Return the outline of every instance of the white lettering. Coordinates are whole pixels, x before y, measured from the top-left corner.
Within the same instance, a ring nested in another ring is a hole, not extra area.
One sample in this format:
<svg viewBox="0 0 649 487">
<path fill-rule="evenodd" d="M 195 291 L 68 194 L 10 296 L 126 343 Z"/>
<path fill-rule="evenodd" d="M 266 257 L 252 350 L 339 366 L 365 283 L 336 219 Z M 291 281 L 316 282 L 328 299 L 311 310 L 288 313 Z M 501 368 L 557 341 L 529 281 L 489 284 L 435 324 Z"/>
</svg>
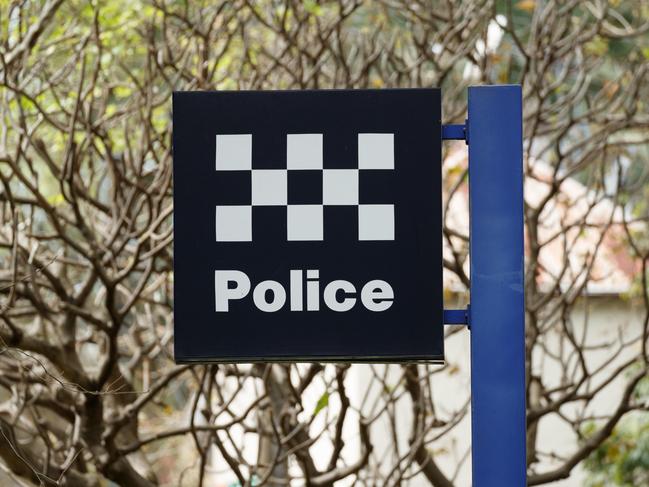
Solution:
<svg viewBox="0 0 649 487">
<path fill-rule="evenodd" d="M 368 310 L 376 312 L 384 311 L 391 307 L 393 303 L 394 295 L 393 289 L 386 281 L 380 280 L 372 280 L 365 284 L 361 292 L 361 300 L 363 304 Z"/>
<path fill-rule="evenodd" d="M 215 306 L 217 312 L 229 311 L 229 299 L 241 299 L 249 293 L 251 285 L 250 280 L 246 274 L 240 271 L 232 270 L 225 270 L 221 271 L 215 271 Z M 236 286 L 230 288 L 230 283 L 236 283 Z"/>
<path fill-rule="evenodd" d="M 319 277 L 319 270 L 307 270 L 307 311 L 319 311 L 319 281 L 317 280 Z"/>
<path fill-rule="evenodd" d="M 356 297 L 347 297 L 341 301 L 338 301 L 336 296 L 339 291 L 343 291 L 348 296 L 356 293 L 356 290 L 353 284 L 345 280 L 334 280 L 325 287 L 324 294 L 324 301 L 328 308 L 334 311 L 341 312 L 346 312 L 353 308 L 356 303 Z"/>
<path fill-rule="evenodd" d="M 290 270 L 290 307 L 291 311 L 303 311 L 303 289 L 302 270 Z"/>
<path fill-rule="evenodd" d="M 259 283 L 255 288 L 253 292 L 253 300 L 258 309 L 265 312 L 275 312 L 282 308 L 286 301 L 286 292 L 284 288 L 279 282 L 268 280 Z M 272 299 L 269 301 L 265 300 L 269 291 L 272 295 Z"/>
<path fill-rule="evenodd" d="M 290 270 L 288 286 L 290 295 L 287 296 L 287 290 L 282 283 L 272 280 L 265 280 L 254 286 L 252 300 L 257 309 L 264 312 L 277 312 L 285 306 L 288 297 L 290 311 L 319 311 L 321 297 L 319 275 L 319 269 L 310 269 L 305 272 L 301 270 Z M 229 312 L 231 300 L 241 300 L 249 294 L 251 289 L 251 280 L 244 272 L 236 270 L 216 270 L 215 275 L 215 308 L 217 312 Z M 346 312 L 354 308 L 358 300 L 356 286 L 351 282 L 344 280 L 333 280 L 324 287 L 323 298 L 326 308 L 336 312 Z M 376 279 L 368 282 L 361 289 L 360 300 L 366 309 L 373 312 L 381 312 L 390 308 L 394 301 L 394 291 L 390 284 L 385 281 Z"/>
</svg>

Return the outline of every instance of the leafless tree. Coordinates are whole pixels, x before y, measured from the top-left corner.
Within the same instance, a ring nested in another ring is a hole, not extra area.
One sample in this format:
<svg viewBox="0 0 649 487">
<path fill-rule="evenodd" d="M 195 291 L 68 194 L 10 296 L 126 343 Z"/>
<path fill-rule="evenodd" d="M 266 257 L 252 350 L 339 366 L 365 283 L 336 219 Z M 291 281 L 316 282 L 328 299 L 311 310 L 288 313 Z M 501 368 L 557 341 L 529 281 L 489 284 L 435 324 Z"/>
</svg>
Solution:
<svg viewBox="0 0 649 487">
<path fill-rule="evenodd" d="M 331 486 L 340 479 L 361 485 L 401 485 L 422 477 L 435 487 L 456 485 L 460 470 L 468 468 L 469 450 L 461 451 L 454 469 L 440 466 L 438 447 L 469 415 L 469 390 L 450 404 L 438 378 L 452 378 L 459 366 L 451 358 L 445 366 L 273 365 L 175 365 L 173 359 L 172 195 L 170 97 L 173 90 L 442 87 L 444 123 L 461 123 L 466 115 L 466 87 L 482 83 L 522 83 L 524 91 L 525 167 L 528 182 L 545 187 L 542 197 L 526 201 L 527 256 L 528 484 L 541 485 L 567 476 L 608 437 L 621 419 L 631 411 L 647 411 L 647 398 L 638 394 L 638 384 L 647 376 L 649 321 L 647 211 L 646 161 L 649 154 L 649 12 L 644 1 L 429 1 L 291 0 L 175 1 L 12 0 L 0 2 L 0 433 L 0 467 L 18 485 L 100 485 L 104 478 L 123 486 L 202 485 L 213 463 L 225 465 L 242 485 L 285 485 L 296 481 L 312 486 Z M 591 334 L 587 290 L 603 278 L 598 272 L 604 248 L 613 241 L 638 279 L 630 303 L 643 309 L 644 319 L 604 342 Z M 449 304 L 468 300 L 468 230 L 450 220 L 451 208 L 466 190 L 466 162 L 445 166 L 445 271 L 457 287 L 448 291 Z M 567 424 L 578 440 L 569 452 L 554 452 L 541 441 L 545 417 Z M 592 412 L 599 398 L 620 382 L 623 390 L 608 413 Z M 352 368 L 361 369 L 367 382 L 350 384 Z M 467 330 L 447 328 L 448 338 L 466 336 Z M 585 192 L 572 194 L 570 182 L 579 180 Z M 576 308 L 587 318 L 576 324 Z M 447 155 L 464 149 L 450 146 Z"/>
</svg>

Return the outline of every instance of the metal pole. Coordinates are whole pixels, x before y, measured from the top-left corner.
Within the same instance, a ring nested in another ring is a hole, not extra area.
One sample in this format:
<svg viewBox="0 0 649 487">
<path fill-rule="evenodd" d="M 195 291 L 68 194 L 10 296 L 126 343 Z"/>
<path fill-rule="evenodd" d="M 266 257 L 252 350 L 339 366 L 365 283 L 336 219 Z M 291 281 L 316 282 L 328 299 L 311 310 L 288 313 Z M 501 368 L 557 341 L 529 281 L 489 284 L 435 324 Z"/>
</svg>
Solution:
<svg viewBox="0 0 649 487">
<path fill-rule="evenodd" d="M 512 486 L 526 486 L 525 330 L 524 325 L 523 184 L 522 157 L 522 99 L 520 86 L 483 86 L 469 88 L 467 135 L 469 151 L 471 294 L 471 317 L 472 457 L 473 487 Z"/>
</svg>

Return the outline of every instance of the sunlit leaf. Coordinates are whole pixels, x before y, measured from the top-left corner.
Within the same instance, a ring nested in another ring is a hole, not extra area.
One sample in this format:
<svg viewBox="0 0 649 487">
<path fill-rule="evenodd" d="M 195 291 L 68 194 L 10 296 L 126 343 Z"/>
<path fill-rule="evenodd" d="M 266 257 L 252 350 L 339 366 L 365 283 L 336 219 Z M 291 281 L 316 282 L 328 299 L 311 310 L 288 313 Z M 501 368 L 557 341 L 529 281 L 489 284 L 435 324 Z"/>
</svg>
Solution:
<svg viewBox="0 0 649 487">
<path fill-rule="evenodd" d="M 313 416 L 315 416 L 323 409 L 328 406 L 329 402 L 329 394 L 326 390 L 321 396 L 318 401 L 314 409 Z"/>
</svg>

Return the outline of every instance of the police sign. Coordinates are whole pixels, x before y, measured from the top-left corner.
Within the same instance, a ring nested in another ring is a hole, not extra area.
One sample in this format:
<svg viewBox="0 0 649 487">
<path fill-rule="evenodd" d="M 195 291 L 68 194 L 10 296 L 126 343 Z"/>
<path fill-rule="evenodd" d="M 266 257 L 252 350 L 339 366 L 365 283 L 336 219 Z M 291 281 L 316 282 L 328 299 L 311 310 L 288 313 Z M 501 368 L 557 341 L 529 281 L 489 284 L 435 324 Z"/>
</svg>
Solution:
<svg viewBox="0 0 649 487">
<path fill-rule="evenodd" d="M 285 360 L 332 361 L 437 361 L 443 359 L 441 223 L 441 150 L 440 91 L 435 89 L 404 90 L 229 92 L 178 92 L 173 99 L 174 203 L 174 300 L 176 360 L 180 362 Z"/>
</svg>

